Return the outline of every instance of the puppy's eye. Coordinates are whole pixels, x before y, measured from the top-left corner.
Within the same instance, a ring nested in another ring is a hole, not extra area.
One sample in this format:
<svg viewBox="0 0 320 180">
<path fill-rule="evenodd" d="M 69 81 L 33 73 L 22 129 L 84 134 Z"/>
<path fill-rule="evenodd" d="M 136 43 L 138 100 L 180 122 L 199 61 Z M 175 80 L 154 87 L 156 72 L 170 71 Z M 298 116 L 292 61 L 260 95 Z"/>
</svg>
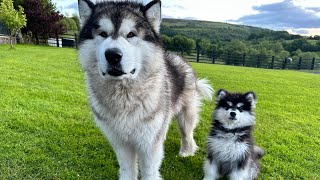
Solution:
<svg viewBox="0 0 320 180">
<path fill-rule="evenodd" d="M 102 37 L 107 38 L 108 37 L 108 33 L 107 33 L 103 31 L 103 33 L 102 31 L 99 35 Z"/>
<path fill-rule="evenodd" d="M 136 36 L 133 32 L 129 32 L 127 35 L 127 38 L 131 38 Z"/>
<path fill-rule="evenodd" d="M 241 112 L 243 111 L 243 106 L 241 106 L 239 107 L 236 108 Z"/>
</svg>

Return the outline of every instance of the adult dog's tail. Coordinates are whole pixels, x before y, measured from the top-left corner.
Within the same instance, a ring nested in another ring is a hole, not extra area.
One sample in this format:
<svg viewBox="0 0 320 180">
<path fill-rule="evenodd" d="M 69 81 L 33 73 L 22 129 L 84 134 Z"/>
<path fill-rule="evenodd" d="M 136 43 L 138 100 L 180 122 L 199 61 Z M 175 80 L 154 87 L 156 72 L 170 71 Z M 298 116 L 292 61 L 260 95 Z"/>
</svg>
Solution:
<svg viewBox="0 0 320 180">
<path fill-rule="evenodd" d="M 199 94 L 204 98 L 210 100 L 212 100 L 212 95 L 214 91 L 211 85 L 210 85 L 208 80 L 206 79 L 198 79 L 196 83 L 196 87 Z"/>
</svg>

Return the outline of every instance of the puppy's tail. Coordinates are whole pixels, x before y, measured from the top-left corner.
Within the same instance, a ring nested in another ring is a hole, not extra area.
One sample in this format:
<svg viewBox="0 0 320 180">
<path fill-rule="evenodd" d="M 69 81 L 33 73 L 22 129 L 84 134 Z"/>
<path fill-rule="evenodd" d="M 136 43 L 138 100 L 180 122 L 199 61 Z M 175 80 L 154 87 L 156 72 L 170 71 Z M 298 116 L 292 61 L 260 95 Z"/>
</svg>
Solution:
<svg viewBox="0 0 320 180">
<path fill-rule="evenodd" d="M 206 79 L 198 79 L 196 83 L 196 88 L 199 94 L 205 99 L 212 100 L 212 95 L 214 91 L 211 85 L 210 85 L 208 80 Z"/>
<path fill-rule="evenodd" d="M 261 159 L 264 155 L 264 151 L 261 147 L 257 146 L 252 147 L 254 148 L 253 151 L 256 159 Z"/>
</svg>

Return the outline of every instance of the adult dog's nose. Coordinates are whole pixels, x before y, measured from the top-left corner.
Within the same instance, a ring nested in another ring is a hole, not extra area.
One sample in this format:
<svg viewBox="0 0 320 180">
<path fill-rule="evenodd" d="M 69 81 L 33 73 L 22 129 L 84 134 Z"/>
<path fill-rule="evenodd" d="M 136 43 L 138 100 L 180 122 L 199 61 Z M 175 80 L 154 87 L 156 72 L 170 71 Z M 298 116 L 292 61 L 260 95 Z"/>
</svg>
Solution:
<svg viewBox="0 0 320 180">
<path fill-rule="evenodd" d="M 105 55 L 105 57 L 108 63 L 112 65 L 116 65 L 121 61 L 123 54 L 119 49 L 115 48 L 111 49 L 106 50 Z"/>
<path fill-rule="evenodd" d="M 234 112 L 230 112 L 230 115 L 233 119 L 236 115 L 236 113 Z"/>
</svg>

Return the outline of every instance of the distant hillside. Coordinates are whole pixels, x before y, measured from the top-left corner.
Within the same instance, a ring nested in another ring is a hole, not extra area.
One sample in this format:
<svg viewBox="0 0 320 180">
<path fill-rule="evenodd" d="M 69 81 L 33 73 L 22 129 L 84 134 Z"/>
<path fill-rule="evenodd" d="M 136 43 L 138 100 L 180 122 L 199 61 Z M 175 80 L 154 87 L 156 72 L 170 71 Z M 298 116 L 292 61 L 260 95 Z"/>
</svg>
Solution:
<svg viewBox="0 0 320 180">
<path fill-rule="evenodd" d="M 178 34 L 181 34 L 196 40 L 201 39 L 209 39 L 212 41 L 229 41 L 233 39 L 243 40 L 247 40 L 263 38 L 272 39 L 283 39 L 288 40 L 292 39 L 301 38 L 301 36 L 297 35 L 292 35 L 285 31 L 275 31 L 267 29 L 249 26 L 231 24 L 218 22 L 200 21 L 193 20 L 171 19 L 163 19 L 161 30 L 161 33 L 167 35 L 171 37 Z"/>
</svg>

